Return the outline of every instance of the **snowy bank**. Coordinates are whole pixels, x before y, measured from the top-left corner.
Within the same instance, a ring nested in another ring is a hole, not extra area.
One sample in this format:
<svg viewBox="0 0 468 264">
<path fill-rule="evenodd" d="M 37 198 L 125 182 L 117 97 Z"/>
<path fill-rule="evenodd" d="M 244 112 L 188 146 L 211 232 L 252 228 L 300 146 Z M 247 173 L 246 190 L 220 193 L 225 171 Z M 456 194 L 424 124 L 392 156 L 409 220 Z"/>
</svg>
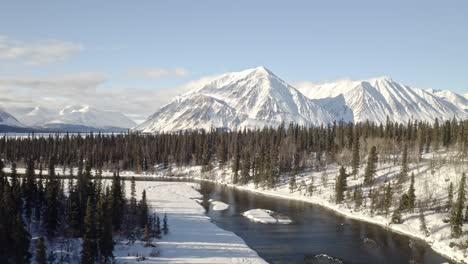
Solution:
<svg viewBox="0 0 468 264">
<path fill-rule="evenodd" d="M 159 252 L 159 256 L 152 257 L 151 253 L 155 251 L 154 247 L 146 248 L 140 245 L 127 245 L 121 242 L 116 247 L 114 254 L 118 263 L 137 263 L 137 258 L 128 256 L 138 255 L 146 258 L 144 263 L 162 263 L 166 264 L 177 263 L 204 263 L 209 264 L 220 263 L 267 264 L 255 251 L 248 247 L 242 239 L 233 233 L 222 229 L 215 225 L 205 213 L 205 209 L 195 200 L 203 197 L 196 189 L 200 186 L 194 183 L 174 182 L 136 182 L 137 193 L 141 193 L 145 188 L 148 202 L 152 211 L 160 215 L 166 213 L 168 217 L 169 234 L 162 237 L 162 239 L 153 241 Z"/>
<path fill-rule="evenodd" d="M 270 210 L 262 209 L 253 209 L 243 213 L 242 215 L 255 222 L 265 223 L 266 224 L 290 224 L 292 221 L 288 218 L 284 216 L 282 216 Z"/>
</svg>

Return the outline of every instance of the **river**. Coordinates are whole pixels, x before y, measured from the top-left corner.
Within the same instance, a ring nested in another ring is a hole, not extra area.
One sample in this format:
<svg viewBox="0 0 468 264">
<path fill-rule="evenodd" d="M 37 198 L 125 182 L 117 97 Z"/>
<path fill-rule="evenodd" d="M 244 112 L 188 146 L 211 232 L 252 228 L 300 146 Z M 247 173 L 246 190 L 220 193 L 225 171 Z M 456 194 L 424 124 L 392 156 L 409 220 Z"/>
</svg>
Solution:
<svg viewBox="0 0 468 264">
<path fill-rule="evenodd" d="M 449 261 L 434 252 L 427 244 L 396 233 L 391 232 L 379 226 L 346 218 L 322 207 L 308 203 L 267 196 L 207 182 L 202 182 L 200 191 L 204 197 L 204 204 L 208 214 L 219 227 L 235 233 L 240 237 L 265 260 L 272 264 L 309 263 L 341 263 L 327 260 L 314 258 L 318 254 L 325 254 L 346 263 L 352 264 L 363 263 L 443 263 Z M 287 225 L 277 224 L 265 224 L 253 222 L 240 215 L 245 211 L 256 208 L 268 209 L 289 216 L 293 222 Z M 229 209 L 222 211 L 210 210 L 208 199 L 221 201 L 230 205 Z"/>
</svg>

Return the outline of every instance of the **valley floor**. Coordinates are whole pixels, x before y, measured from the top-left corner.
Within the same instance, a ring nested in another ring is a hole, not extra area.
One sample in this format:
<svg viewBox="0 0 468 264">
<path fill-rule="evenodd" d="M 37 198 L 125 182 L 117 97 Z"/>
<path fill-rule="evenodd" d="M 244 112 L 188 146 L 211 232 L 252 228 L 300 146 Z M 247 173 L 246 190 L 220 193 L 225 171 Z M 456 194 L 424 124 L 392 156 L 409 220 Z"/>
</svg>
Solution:
<svg viewBox="0 0 468 264">
<path fill-rule="evenodd" d="M 264 260 L 259 257 L 256 252 L 248 247 L 243 240 L 231 232 L 226 231 L 216 226 L 209 217 L 205 215 L 205 209 L 194 199 L 202 199 L 201 195 L 196 189 L 199 185 L 195 183 L 171 182 L 136 182 L 137 193 L 141 193 L 145 189 L 152 212 L 157 212 L 161 217 L 165 212 L 168 216 L 169 234 L 163 236 L 161 240 L 154 241 L 161 255 L 157 257 L 148 257 L 155 248 L 141 246 L 141 244 L 127 245 L 123 243 L 116 245 L 114 254 L 118 263 L 136 263 L 135 255 L 147 257 L 144 263 L 162 263 L 166 264 L 177 263 L 203 263 L 212 264 L 216 263 L 257 264 L 267 264 Z"/>
<path fill-rule="evenodd" d="M 468 162 L 456 163 L 446 155 L 438 155 L 437 164 L 431 169 L 430 160 L 434 158 L 428 153 L 420 163 L 410 165 L 410 173 L 415 173 L 415 184 L 417 200 L 426 202 L 429 208 L 424 213 L 429 234 L 427 237 L 420 229 L 420 222 L 418 209 L 413 213 L 404 213 L 402 217 L 403 224 L 391 224 L 391 213 L 386 216 L 377 213 L 371 214 L 370 209 L 370 201 L 364 201 L 364 205 L 359 209 L 355 209 L 354 203 L 348 201 L 338 205 L 334 201 L 334 194 L 335 178 L 338 174 L 338 165 L 330 166 L 324 171 L 317 172 L 310 170 L 297 175 L 297 189 L 291 193 L 289 189 L 289 183 L 285 175 L 282 180 L 274 189 L 266 189 L 251 183 L 244 185 L 235 185 L 231 184 L 232 173 L 230 167 L 216 168 L 208 173 L 201 173 L 200 167 L 192 167 L 173 169 L 169 172 L 160 170 L 151 176 L 157 177 L 178 176 L 184 178 L 191 178 L 212 181 L 240 189 L 272 196 L 303 201 L 319 205 L 351 218 L 379 225 L 392 231 L 425 241 L 438 253 L 457 262 L 468 263 L 468 249 L 458 248 L 449 244 L 462 244 L 467 240 L 468 224 L 464 224 L 463 229 L 465 233 L 460 239 L 453 239 L 450 235 L 450 224 L 443 220 L 450 216 L 446 209 L 433 209 L 446 204 L 449 182 L 452 182 L 456 192 L 462 172 L 468 171 Z M 376 180 L 376 186 L 385 185 L 387 181 L 394 183 L 401 167 L 392 163 L 379 164 Z M 407 191 L 409 184 L 409 179 L 402 184 L 401 190 L 394 194 L 395 204 L 401 195 Z M 348 177 L 348 188 L 361 183 L 363 175 L 361 174 L 355 179 Z M 304 189 L 310 182 L 314 177 L 314 192 L 311 197 Z M 125 172 L 121 175 L 125 177 Z M 131 176 L 131 172 L 126 172 Z"/>
<path fill-rule="evenodd" d="M 409 174 L 415 173 L 416 198 L 420 202 L 426 202 L 428 208 L 424 213 L 429 233 L 428 237 L 421 231 L 418 213 L 404 213 L 402 217 L 403 224 L 391 224 L 391 215 L 371 214 L 369 207 L 370 201 L 365 201 L 361 209 L 355 209 L 354 203 L 347 199 L 344 203 L 337 205 L 334 201 L 335 178 L 338 174 L 338 166 L 334 165 L 318 172 L 311 170 L 305 171 L 297 176 L 297 189 L 291 194 L 286 174 L 274 189 L 266 189 L 251 183 L 243 186 L 231 184 L 232 173 L 230 167 L 216 168 L 207 173 L 202 173 L 199 167 L 194 166 L 167 170 L 158 170 L 153 174 L 136 174 L 132 172 L 121 172 L 121 176 L 142 176 L 162 178 L 176 176 L 180 178 L 207 180 L 241 189 L 272 196 L 298 200 L 320 205 L 348 217 L 379 225 L 393 231 L 426 241 L 435 251 L 457 262 L 468 263 L 468 250 L 449 245 L 455 243 L 463 243 L 467 240 L 468 224 L 464 224 L 463 229 L 465 233 L 459 240 L 450 237 L 450 225 L 443 220 L 450 216 L 446 209 L 434 209 L 447 203 L 448 184 L 452 182 L 456 191 L 462 173 L 468 171 L 468 162 L 459 162 L 445 154 L 426 154 L 420 163 L 411 163 Z M 197 183 L 136 181 L 137 193 L 141 195 L 142 190 L 146 189 L 148 200 L 151 208 L 161 216 L 167 212 L 170 232 L 160 240 L 155 241 L 161 256 L 147 259 L 145 263 L 266 263 L 236 235 L 217 227 L 205 214 L 205 210 L 196 200 L 201 198 L 201 194 L 196 190 Z M 116 246 L 114 254 L 119 263 L 129 263 L 136 262 L 136 256 L 149 256 L 153 248 L 144 248 L 139 243 L 129 246 L 122 241 Z M 397 164 L 389 162 L 379 164 L 375 184 L 380 187 L 388 182 L 394 183 L 401 167 Z M 409 184 L 408 180 L 403 183 L 400 191 L 394 194 L 395 204 L 401 195 L 407 191 Z M 355 179 L 348 177 L 348 188 L 362 183 L 362 173 Z M 314 184 L 314 191 L 311 197 L 304 187 L 313 180 Z M 110 176 L 111 172 L 105 172 L 104 176 Z M 25 169 L 17 169 L 20 174 Z"/>
</svg>

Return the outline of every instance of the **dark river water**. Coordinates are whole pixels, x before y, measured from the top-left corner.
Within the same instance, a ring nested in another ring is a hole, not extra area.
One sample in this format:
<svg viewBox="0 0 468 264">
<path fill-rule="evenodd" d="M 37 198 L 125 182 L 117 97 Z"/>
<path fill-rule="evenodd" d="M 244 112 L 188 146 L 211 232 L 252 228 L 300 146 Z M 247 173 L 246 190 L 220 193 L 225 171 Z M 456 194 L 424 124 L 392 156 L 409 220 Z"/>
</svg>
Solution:
<svg viewBox="0 0 468 264">
<path fill-rule="evenodd" d="M 224 186 L 203 182 L 201 186 L 201 192 L 204 196 L 204 203 L 207 213 L 219 227 L 235 233 L 239 236 L 264 259 L 272 264 L 295 263 L 341 263 L 314 258 L 317 254 L 325 254 L 346 263 L 352 264 L 356 263 L 443 263 L 448 261 L 436 253 L 425 244 L 401 235 L 390 232 L 378 226 L 345 218 L 321 207 L 303 202 L 287 200 L 239 190 Z M 289 225 L 273 224 L 263 224 L 250 221 L 241 215 L 245 211 L 256 208 L 268 209 L 289 216 L 293 222 Z M 224 202 L 230 205 L 229 209 L 224 211 L 217 211 L 211 210 L 207 199 L 212 199 Z"/>
</svg>

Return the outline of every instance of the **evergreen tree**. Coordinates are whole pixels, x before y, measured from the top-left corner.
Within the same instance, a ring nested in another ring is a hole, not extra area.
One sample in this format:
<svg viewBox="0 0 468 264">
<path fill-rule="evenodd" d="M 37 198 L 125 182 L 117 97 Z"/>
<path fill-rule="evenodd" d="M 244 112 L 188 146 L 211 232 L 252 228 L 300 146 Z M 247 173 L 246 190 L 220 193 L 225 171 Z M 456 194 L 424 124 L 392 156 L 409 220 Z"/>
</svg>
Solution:
<svg viewBox="0 0 468 264">
<path fill-rule="evenodd" d="M 454 183 L 450 182 L 448 191 L 447 206 L 446 206 L 448 209 L 449 211 L 452 207 L 453 201 L 453 184 Z"/>
<path fill-rule="evenodd" d="M 39 237 L 36 243 L 35 259 L 37 264 L 46 264 L 47 262 L 46 249 L 44 239 L 43 237 Z"/>
<path fill-rule="evenodd" d="M 363 196 L 362 187 L 359 185 L 354 188 L 353 198 L 355 203 L 355 209 L 359 209 L 362 205 L 363 201 Z"/>
<path fill-rule="evenodd" d="M 393 191 L 391 186 L 390 182 L 389 182 L 386 187 L 385 190 L 384 204 L 383 204 L 385 212 L 385 216 L 387 216 L 389 212 L 390 208 L 392 204 Z"/>
<path fill-rule="evenodd" d="M 410 186 L 408 192 L 408 208 L 410 212 L 414 212 L 416 198 L 414 184 L 415 182 L 414 177 L 414 173 L 411 174 L 411 179 Z"/>
<path fill-rule="evenodd" d="M 427 227 L 426 221 L 425 217 L 424 212 L 421 208 L 419 211 L 420 230 L 422 232 L 423 232 L 426 237 L 430 235 L 430 233 Z"/>
<path fill-rule="evenodd" d="M 297 172 L 294 170 L 290 176 L 289 181 L 289 187 L 290 193 L 293 193 L 297 187 L 296 176 Z"/>
<path fill-rule="evenodd" d="M 25 203 L 25 214 L 27 220 L 31 219 L 32 209 L 33 207 L 36 194 L 35 172 L 34 169 L 34 161 L 31 159 L 29 159 L 26 170 L 26 174 L 24 179 L 26 179 L 23 192 L 24 193 Z"/>
<path fill-rule="evenodd" d="M 398 180 L 399 182 L 403 182 L 406 180 L 408 173 L 408 148 L 406 144 L 405 143 L 403 150 L 401 167 L 399 176 Z"/>
<path fill-rule="evenodd" d="M 335 201 L 337 204 L 341 203 L 344 199 L 344 193 L 346 190 L 347 186 L 347 182 L 346 180 L 347 176 L 345 168 L 342 165 L 339 170 L 339 174 L 337 178 L 336 177 L 335 190 Z"/>
<path fill-rule="evenodd" d="M 168 235 L 169 229 L 167 215 L 168 214 L 164 214 L 163 222 L 163 226 L 162 230 L 166 236 L 167 233 Z"/>
<path fill-rule="evenodd" d="M 139 203 L 138 206 L 138 222 L 140 227 L 143 227 L 147 225 L 148 223 L 148 207 L 146 197 L 146 192 L 144 189 L 142 193 L 142 198 Z"/>
<path fill-rule="evenodd" d="M 132 224 L 134 223 L 137 217 L 137 207 L 136 190 L 136 186 L 135 177 L 133 176 L 131 177 L 130 192 L 130 212 L 131 216 L 130 217 Z"/>
<path fill-rule="evenodd" d="M 144 234 L 143 241 L 146 241 L 145 246 L 149 246 L 151 243 L 150 233 L 149 226 L 147 225 L 145 225 L 144 230 Z"/>
<path fill-rule="evenodd" d="M 377 150 L 375 146 L 372 146 L 369 152 L 367 161 L 366 170 L 365 168 L 364 183 L 365 185 L 370 186 L 372 185 L 374 180 L 374 176 L 376 172 L 376 164 L 378 160 L 377 154 Z"/>
<path fill-rule="evenodd" d="M 395 224 L 401 224 L 402 222 L 402 214 L 401 210 L 402 211 L 400 207 L 397 207 L 394 211 L 392 215 L 391 222 Z"/>
<path fill-rule="evenodd" d="M 124 195 L 122 183 L 119 174 L 119 172 L 115 173 L 115 171 L 112 179 L 111 192 L 110 194 L 111 196 L 112 225 L 115 230 L 120 230 L 121 225 L 123 217 L 124 211 L 125 200 Z"/>
<path fill-rule="evenodd" d="M 81 264 L 90 264 L 94 263 L 96 259 L 98 254 L 97 249 L 96 236 L 96 227 L 94 211 L 92 203 L 90 197 L 87 202 L 86 212 L 84 220 L 84 228 L 85 232 L 83 237 L 83 241 L 81 255 Z"/>
<path fill-rule="evenodd" d="M 113 256 L 113 252 L 114 246 L 112 228 L 112 220 L 110 212 L 109 214 L 110 209 L 108 204 L 107 197 L 101 197 L 98 203 L 97 210 L 96 222 L 97 228 L 97 241 L 99 252 L 99 258 L 102 263 L 108 263 L 112 260 Z"/>
<path fill-rule="evenodd" d="M 312 176 L 309 184 L 307 188 L 308 195 L 311 196 L 313 195 L 314 189 L 314 177 L 313 178 Z"/>
<path fill-rule="evenodd" d="M 159 216 L 156 216 L 156 220 L 155 229 L 154 231 L 157 238 L 160 238 L 161 236 L 161 229 L 160 220 Z"/>
<path fill-rule="evenodd" d="M 49 178 L 46 185 L 46 215 L 46 229 L 49 236 L 53 236 L 56 230 L 59 223 L 59 211 L 60 203 L 59 199 L 60 191 L 60 184 L 59 180 L 55 177 L 55 162 L 52 158 L 49 162 Z"/>
<path fill-rule="evenodd" d="M 458 190 L 457 199 L 455 203 L 452 208 L 451 213 L 450 221 L 451 229 L 451 233 L 452 237 L 457 238 L 461 236 L 463 231 L 463 211 L 466 197 L 465 196 L 465 186 L 466 178 L 465 173 L 463 173 L 460 182 Z"/>
<path fill-rule="evenodd" d="M 237 184 L 239 180 L 239 175 L 238 175 L 240 164 L 240 158 L 238 136 L 237 136 L 235 140 L 234 147 L 233 159 L 232 164 L 232 169 L 233 175 L 232 182 L 233 184 Z"/>
<path fill-rule="evenodd" d="M 18 213 L 14 222 L 13 226 L 13 230 L 7 230 L 12 233 L 12 241 L 10 242 L 13 246 L 12 250 L 14 251 L 15 257 L 15 263 L 21 264 L 24 263 L 29 263 L 31 255 L 29 252 L 30 240 L 30 235 L 25 228 L 24 223 L 19 213 Z"/>
<path fill-rule="evenodd" d="M 351 164 L 352 168 L 352 175 L 356 178 L 357 175 L 359 171 L 360 163 L 360 151 L 359 138 L 356 137 L 353 142 L 352 149 L 352 160 Z"/>
</svg>

